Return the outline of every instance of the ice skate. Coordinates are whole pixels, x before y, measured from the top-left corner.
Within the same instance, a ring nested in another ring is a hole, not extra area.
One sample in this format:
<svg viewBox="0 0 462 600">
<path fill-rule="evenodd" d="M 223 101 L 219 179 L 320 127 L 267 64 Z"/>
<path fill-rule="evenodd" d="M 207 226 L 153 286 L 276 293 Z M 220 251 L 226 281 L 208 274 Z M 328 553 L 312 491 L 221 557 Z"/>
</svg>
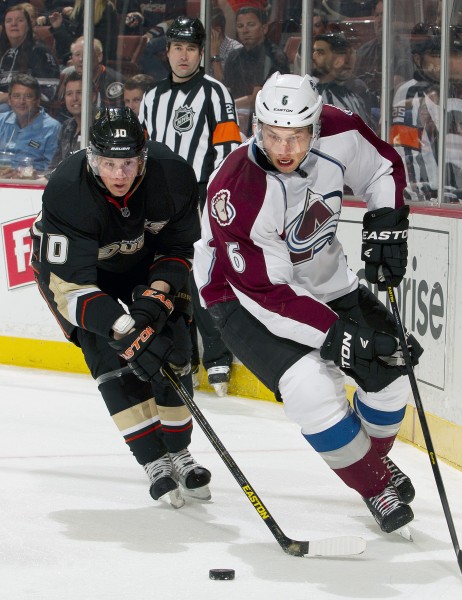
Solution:
<svg viewBox="0 0 462 600">
<path fill-rule="evenodd" d="M 179 483 L 182 489 L 187 495 L 199 500 L 210 500 L 211 494 L 208 485 L 211 479 L 211 475 L 210 471 L 198 464 L 191 455 L 187 448 L 179 452 L 169 454 L 173 465 L 173 473 L 175 478 Z"/>
<path fill-rule="evenodd" d="M 394 532 L 402 528 L 412 521 L 414 517 L 412 509 L 406 504 L 399 499 L 398 494 L 394 485 L 390 483 L 380 494 L 370 498 L 363 498 L 364 501 L 382 530 L 387 533 Z"/>
<path fill-rule="evenodd" d="M 223 397 L 227 394 L 229 385 L 230 377 L 230 366 L 215 366 L 207 369 L 208 378 L 208 382 L 214 389 L 216 393 L 219 397 Z"/>
<path fill-rule="evenodd" d="M 168 454 L 165 455 L 155 461 L 145 464 L 144 468 L 151 482 L 150 490 L 149 491 L 152 498 L 157 501 L 168 495 L 171 505 L 175 508 L 180 508 L 185 503 L 178 485 L 178 481 L 174 478 L 173 467 L 172 463 Z"/>
<path fill-rule="evenodd" d="M 400 501 L 409 504 L 414 500 L 415 494 L 415 489 L 409 477 L 403 473 L 395 463 L 387 456 L 381 458 L 391 474 L 391 482 L 395 486 Z"/>
</svg>

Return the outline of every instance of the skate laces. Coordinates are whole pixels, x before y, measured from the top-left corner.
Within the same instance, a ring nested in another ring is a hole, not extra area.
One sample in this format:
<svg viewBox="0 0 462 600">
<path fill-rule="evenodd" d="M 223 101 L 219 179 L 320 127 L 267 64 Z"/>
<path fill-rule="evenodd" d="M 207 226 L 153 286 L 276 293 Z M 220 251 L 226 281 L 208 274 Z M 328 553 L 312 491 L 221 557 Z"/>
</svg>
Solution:
<svg viewBox="0 0 462 600">
<path fill-rule="evenodd" d="M 405 482 L 409 481 L 409 477 L 406 476 L 389 457 L 385 456 L 382 460 L 387 467 L 391 474 L 391 480 L 394 485 L 398 486 Z"/>
<path fill-rule="evenodd" d="M 371 506 L 384 517 L 391 513 L 402 504 L 399 499 L 396 491 L 393 486 L 387 486 L 382 493 L 374 497 L 367 499 Z"/>
<path fill-rule="evenodd" d="M 170 455 L 166 454 L 158 459 L 144 465 L 144 469 L 152 483 L 154 483 L 162 477 L 172 477 L 172 464 L 169 456 Z"/>
<path fill-rule="evenodd" d="M 207 371 L 208 376 L 214 378 L 222 380 L 220 381 L 225 381 L 229 380 L 230 371 L 230 367 L 228 366 L 213 366 L 215 367 L 210 367 Z M 216 376 L 221 376 L 219 377 Z"/>
<path fill-rule="evenodd" d="M 174 467 L 180 476 L 186 477 L 192 469 L 199 466 L 198 464 L 187 449 L 181 451 L 176 453 L 171 453 L 170 456 Z"/>
</svg>

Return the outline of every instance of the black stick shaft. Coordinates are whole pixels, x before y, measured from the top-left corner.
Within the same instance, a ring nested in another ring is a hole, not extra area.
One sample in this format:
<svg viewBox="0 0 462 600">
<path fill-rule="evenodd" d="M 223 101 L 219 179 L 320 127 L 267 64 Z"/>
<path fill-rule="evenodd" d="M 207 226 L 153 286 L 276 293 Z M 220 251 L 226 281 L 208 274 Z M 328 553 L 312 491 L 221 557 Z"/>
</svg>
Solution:
<svg viewBox="0 0 462 600">
<path fill-rule="evenodd" d="M 448 501 L 444 485 L 430 433 L 415 375 L 408 347 L 407 346 L 404 327 L 402 323 L 393 288 L 389 277 L 386 277 L 387 291 L 392 311 L 396 322 L 398 334 L 410 382 L 411 387 L 427 450 L 440 498 L 459 566 L 462 573 L 462 555 Z"/>
<path fill-rule="evenodd" d="M 308 552 L 308 542 L 295 542 L 286 536 L 270 513 L 245 476 L 214 431 L 188 391 L 167 363 L 162 368 L 163 373 L 167 378 L 174 389 L 188 408 L 203 431 L 208 439 L 224 462 L 235 479 L 259 515 L 270 530 L 277 541 L 284 551 L 290 554 L 301 556 Z"/>
</svg>

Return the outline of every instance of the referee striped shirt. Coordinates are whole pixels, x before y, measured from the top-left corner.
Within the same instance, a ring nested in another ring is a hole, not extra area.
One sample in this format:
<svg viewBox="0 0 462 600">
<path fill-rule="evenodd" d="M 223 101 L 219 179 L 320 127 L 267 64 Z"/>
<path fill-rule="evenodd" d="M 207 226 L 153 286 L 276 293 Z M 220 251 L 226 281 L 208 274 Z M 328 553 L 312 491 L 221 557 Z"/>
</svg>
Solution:
<svg viewBox="0 0 462 600">
<path fill-rule="evenodd" d="M 199 183 L 206 184 L 211 174 L 228 154 L 242 142 L 237 122 L 234 101 L 226 87 L 218 81 L 204 73 L 202 68 L 195 76 L 183 83 L 173 83 L 170 77 L 157 83 L 154 88 L 145 94 L 140 107 L 139 118 L 150 139 L 166 144 L 176 153 L 183 157 L 193 168 Z"/>
</svg>

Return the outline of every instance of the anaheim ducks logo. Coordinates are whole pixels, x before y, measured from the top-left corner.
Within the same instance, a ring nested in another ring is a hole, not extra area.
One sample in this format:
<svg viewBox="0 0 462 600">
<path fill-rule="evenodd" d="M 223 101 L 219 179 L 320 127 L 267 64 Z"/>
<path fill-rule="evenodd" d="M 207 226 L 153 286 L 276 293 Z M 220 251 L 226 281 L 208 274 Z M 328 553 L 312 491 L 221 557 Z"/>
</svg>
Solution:
<svg viewBox="0 0 462 600">
<path fill-rule="evenodd" d="M 195 114 L 192 108 L 187 106 L 183 106 L 178 108 L 175 112 L 173 122 L 173 127 L 179 134 L 189 131 L 193 128 Z"/>
<path fill-rule="evenodd" d="M 222 189 L 214 195 L 211 201 L 211 213 L 213 218 L 222 226 L 227 226 L 232 222 L 236 214 L 236 210 L 230 201 L 230 194 L 229 190 L 224 190 Z"/>
</svg>

